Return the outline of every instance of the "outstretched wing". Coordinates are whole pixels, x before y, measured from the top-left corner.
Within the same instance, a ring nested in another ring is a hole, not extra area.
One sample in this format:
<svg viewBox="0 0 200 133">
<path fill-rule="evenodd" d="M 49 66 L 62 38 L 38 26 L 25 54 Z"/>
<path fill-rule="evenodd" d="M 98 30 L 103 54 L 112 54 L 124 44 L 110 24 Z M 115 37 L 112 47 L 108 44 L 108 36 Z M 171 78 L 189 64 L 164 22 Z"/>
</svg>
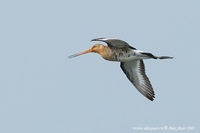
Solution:
<svg viewBox="0 0 200 133">
<path fill-rule="evenodd" d="M 113 38 L 97 38 L 95 39 L 90 40 L 93 41 L 101 41 L 107 43 L 107 44 L 109 47 L 122 48 L 126 48 L 137 49 L 131 46 L 126 42 L 122 40 Z"/>
<path fill-rule="evenodd" d="M 120 66 L 125 74 L 126 74 L 127 77 L 130 81 L 136 88 L 139 92 L 147 98 L 152 101 L 154 100 L 155 96 L 153 89 L 148 77 L 146 76 L 145 71 L 145 67 L 143 61 L 144 60 L 134 60 L 136 61 L 128 62 L 121 62 Z"/>
</svg>

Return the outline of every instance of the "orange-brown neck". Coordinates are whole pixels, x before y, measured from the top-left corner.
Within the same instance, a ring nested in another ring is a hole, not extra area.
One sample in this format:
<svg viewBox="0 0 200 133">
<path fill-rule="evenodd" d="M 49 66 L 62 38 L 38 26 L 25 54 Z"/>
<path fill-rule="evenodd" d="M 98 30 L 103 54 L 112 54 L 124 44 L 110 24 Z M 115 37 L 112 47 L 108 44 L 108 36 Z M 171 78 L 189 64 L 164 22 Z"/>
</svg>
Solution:
<svg viewBox="0 0 200 133">
<path fill-rule="evenodd" d="M 112 60 L 113 54 L 112 50 L 108 47 L 101 44 L 97 44 L 98 46 L 98 48 L 94 47 L 92 48 L 92 52 L 94 52 L 100 54 L 104 59 L 108 60 Z"/>
</svg>

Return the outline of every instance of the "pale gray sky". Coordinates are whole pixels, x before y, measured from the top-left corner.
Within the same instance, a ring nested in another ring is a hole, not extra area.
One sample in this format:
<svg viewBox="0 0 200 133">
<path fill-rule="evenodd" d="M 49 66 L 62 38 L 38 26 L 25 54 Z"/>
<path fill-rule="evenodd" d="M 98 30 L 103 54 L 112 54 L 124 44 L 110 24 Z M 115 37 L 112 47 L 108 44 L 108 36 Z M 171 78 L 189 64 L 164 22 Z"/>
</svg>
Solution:
<svg viewBox="0 0 200 133">
<path fill-rule="evenodd" d="M 160 128 L 154 132 L 167 132 L 160 129 L 165 127 L 192 127 L 191 132 L 200 132 L 200 123 L 199 116 L 200 108 L 199 99 L 200 89 L 198 84 L 200 63 L 199 59 L 200 39 L 200 14 L 199 1 L 191 1 L 175 0 L 162 1 L 156 0 L 150 1 L 146 0 L 142 1 L 128 0 L 123 1 L 109 0 L 101 0 L 99 1 L 87 0 L 78 1 L 74 0 L 18 0 L 0 0 L 0 7 L 0 93 L 0 133 L 7 133 L 95 133 L 128 133 L 139 132 L 132 128 L 139 127 L 155 127 Z M 96 42 L 90 42 L 90 40 L 99 37 L 112 37 L 124 40 L 132 46 L 144 51 L 151 52 L 156 55 L 168 55 L 176 57 L 172 60 L 145 60 L 146 72 L 152 83 L 156 96 L 155 100 L 151 102 L 139 93 L 128 80 L 120 68 L 119 63 L 106 61 L 96 54 L 89 54 L 69 60 L 67 56 L 90 48 Z M 185 128 L 182 132 L 188 132 Z M 144 132 L 152 132 L 148 130 Z"/>
</svg>

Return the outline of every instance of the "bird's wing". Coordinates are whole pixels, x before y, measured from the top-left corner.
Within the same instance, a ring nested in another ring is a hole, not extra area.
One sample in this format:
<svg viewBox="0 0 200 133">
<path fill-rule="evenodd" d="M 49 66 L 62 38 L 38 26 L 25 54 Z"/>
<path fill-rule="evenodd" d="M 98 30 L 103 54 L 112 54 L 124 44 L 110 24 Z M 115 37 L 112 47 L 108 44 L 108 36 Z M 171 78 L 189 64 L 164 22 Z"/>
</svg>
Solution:
<svg viewBox="0 0 200 133">
<path fill-rule="evenodd" d="M 113 38 L 97 38 L 95 39 L 90 40 L 93 41 L 101 41 L 107 43 L 109 47 L 122 48 L 126 48 L 137 49 L 131 46 L 126 42 L 122 40 Z"/>
<path fill-rule="evenodd" d="M 147 98 L 152 101 L 154 100 L 155 96 L 153 89 L 148 77 L 146 76 L 145 71 L 145 67 L 143 61 L 144 60 L 134 60 L 136 61 L 128 62 L 121 62 L 120 66 L 125 74 L 132 84 L 136 87 L 139 92 Z"/>
</svg>

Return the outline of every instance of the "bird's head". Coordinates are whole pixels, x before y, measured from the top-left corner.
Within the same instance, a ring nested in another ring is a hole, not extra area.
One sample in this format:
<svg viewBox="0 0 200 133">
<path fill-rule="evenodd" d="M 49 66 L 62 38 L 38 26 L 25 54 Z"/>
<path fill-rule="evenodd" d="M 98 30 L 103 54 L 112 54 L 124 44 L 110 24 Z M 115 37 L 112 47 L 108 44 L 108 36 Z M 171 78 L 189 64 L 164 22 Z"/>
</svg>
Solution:
<svg viewBox="0 0 200 133">
<path fill-rule="evenodd" d="M 95 44 L 91 49 L 92 51 L 90 52 L 98 53 L 99 53 L 99 54 L 103 52 L 105 46 L 101 44 Z"/>
<path fill-rule="evenodd" d="M 105 47 L 104 45 L 100 44 L 95 44 L 93 47 L 85 51 L 75 54 L 68 56 L 70 58 L 77 57 L 78 56 L 92 52 L 100 54 L 102 53 Z"/>
</svg>

